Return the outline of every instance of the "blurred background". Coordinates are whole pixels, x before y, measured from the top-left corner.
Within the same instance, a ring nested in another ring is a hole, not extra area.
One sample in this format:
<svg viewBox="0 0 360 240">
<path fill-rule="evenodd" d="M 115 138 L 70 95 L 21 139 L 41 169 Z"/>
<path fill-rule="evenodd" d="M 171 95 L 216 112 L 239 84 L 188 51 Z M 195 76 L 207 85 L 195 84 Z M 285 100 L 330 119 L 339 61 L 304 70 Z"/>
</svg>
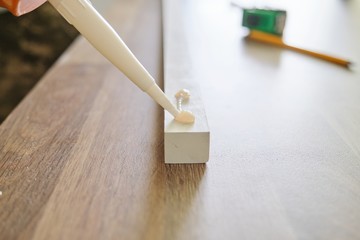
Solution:
<svg viewBox="0 0 360 240">
<path fill-rule="evenodd" d="M 7 116 L 26 95 L 48 69 L 78 35 L 77 30 L 67 23 L 49 3 L 46 3 L 34 11 L 20 17 L 16 17 L 0 8 L 0 87 L 0 125 Z"/>
<path fill-rule="evenodd" d="M 316 60 L 295 54 L 276 48 L 243 41 L 249 30 L 241 26 L 241 20 L 242 14 L 240 9 L 234 7 L 229 3 L 234 2 L 246 8 L 268 8 L 283 9 L 287 11 L 286 29 L 283 37 L 284 41 L 306 49 L 310 49 L 349 59 L 356 63 L 360 61 L 358 51 L 354 46 L 358 46 L 360 40 L 359 35 L 353 31 L 360 28 L 360 16 L 356 13 L 360 7 L 359 1 L 347 0 L 318 1 L 306 0 L 300 3 L 284 0 L 243 0 L 210 0 L 208 1 L 198 1 L 194 4 L 188 4 L 202 9 L 199 16 L 189 18 L 190 33 L 189 38 L 192 42 L 191 47 L 195 57 L 194 61 L 202 62 L 206 60 L 207 64 L 198 64 L 209 69 L 208 65 L 218 68 L 219 64 L 226 66 L 229 76 L 245 75 L 244 69 L 249 69 L 250 78 L 252 79 L 257 71 L 270 71 L 268 76 L 275 76 L 280 75 L 287 78 L 286 72 L 292 77 L 301 75 L 292 73 L 298 70 L 305 73 L 321 67 L 327 68 L 329 66 Z M 17 18 L 5 11 L 0 11 L 0 125 L 6 117 L 27 94 L 42 76 L 78 35 L 77 30 L 67 23 L 50 4 L 46 3 L 34 11 Z M 109 0 L 93 0 L 92 2 L 100 12 L 107 6 Z M 321 78 L 336 78 L 332 71 L 341 71 L 331 66 L 330 71 L 323 71 L 329 75 Z M 336 79 L 352 73 L 342 71 Z M 303 79 L 307 77 L 299 77 L 298 87 L 304 84 Z M 198 68 L 196 72 L 208 73 L 207 69 Z M 206 44 L 195 39 L 207 39 Z M 204 76 L 205 80 L 213 76 Z M 188 9 L 189 13 L 196 9 Z M 235 83 L 227 82 L 228 86 Z M 237 58 L 232 58 L 237 54 Z M 223 78 L 222 74 L 219 78 Z"/>
</svg>

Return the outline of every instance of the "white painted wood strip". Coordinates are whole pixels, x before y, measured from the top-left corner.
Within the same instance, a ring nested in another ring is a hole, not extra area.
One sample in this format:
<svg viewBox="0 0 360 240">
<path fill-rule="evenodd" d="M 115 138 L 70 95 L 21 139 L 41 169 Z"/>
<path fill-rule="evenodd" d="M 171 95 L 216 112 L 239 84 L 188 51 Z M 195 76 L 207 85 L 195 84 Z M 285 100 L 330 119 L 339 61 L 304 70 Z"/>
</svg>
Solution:
<svg viewBox="0 0 360 240">
<path fill-rule="evenodd" d="M 192 111 L 195 115 L 196 119 L 194 124 L 182 124 L 174 121 L 172 116 L 165 111 L 164 124 L 164 137 L 165 163 L 203 163 L 207 162 L 209 158 L 210 132 L 204 107 L 201 96 L 199 87 L 192 70 L 194 69 L 189 52 L 189 42 L 187 36 L 184 18 L 185 17 L 184 6 L 186 2 L 178 0 L 162 0 L 163 8 L 163 23 L 164 65 L 164 91 L 166 95 L 176 103 L 175 95 L 178 90 L 185 88 L 191 91 L 191 97 L 189 101 L 182 104 L 182 109 Z"/>
</svg>

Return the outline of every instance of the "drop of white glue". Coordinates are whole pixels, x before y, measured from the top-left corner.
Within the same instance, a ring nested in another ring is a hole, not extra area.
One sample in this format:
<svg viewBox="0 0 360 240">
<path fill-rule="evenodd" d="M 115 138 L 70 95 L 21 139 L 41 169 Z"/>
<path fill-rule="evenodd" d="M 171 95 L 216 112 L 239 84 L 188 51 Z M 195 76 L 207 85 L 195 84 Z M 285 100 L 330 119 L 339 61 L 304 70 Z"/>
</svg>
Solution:
<svg viewBox="0 0 360 240">
<path fill-rule="evenodd" d="M 189 99 L 191 95 L 189 90 L 187 89 L 182 89 L 180 90 L 175 94 L 175 98 L 179 101 L 180 98 L 182 98 L 181 101 L 187 100 Z"/>
<path fill-rule="evenodd" d="M 177 121 L 183 123 L 193 123 L 195 121 L 195 117 L 193 113 L 191 111 L 183 110 L 175 117 L 176 122 Z"/>
<path fill-rule="evenodd" d="M 180 112 L 179 113 L 176 117 L 175 115 L 175 120 L 182 123 L 192 123 L 195 121 L 195 117 L 193 113 L 191 111 L 183 110 L 182 109 L 182 102 L 189 100 L 190 96 L 190 91 L 186 89 L 180 89 L 175 95 L 177 102 L 177 107 Z"/>
</svg>

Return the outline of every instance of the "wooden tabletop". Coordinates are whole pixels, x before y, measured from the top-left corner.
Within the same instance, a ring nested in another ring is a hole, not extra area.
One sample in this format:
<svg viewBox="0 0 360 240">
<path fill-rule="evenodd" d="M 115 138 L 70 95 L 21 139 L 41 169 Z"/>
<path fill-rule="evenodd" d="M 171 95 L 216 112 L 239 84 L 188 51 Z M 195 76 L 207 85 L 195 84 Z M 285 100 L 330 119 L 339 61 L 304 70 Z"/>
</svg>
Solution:
<svg viewBox="0 0 360 240">
<path fill-rule="evenodd" d="M 0 239 L 263 239 L 360 239 L 360 75 L 358 69 L 347 70 L 323 61 L 291 52 L 243 40 L 247 30 L 240 28 L 240 11 L 230 6 L 229 1 L 201 0 L 183 2 L 189 14 L 187 19 L 189 26 L 186 31 L 194 70 L 200 85 L 211 131 L 210 161 L 206 164 L 182 165 L 165 165 L 163 149 L 163 111 L 146 95 L 138 89 L 84 40 L 80 37 L 0 126 Z M 284 8 L 289 12 L 284 40 L 292 44 L 360 62 L 360 6 L 358 1 L 329 0 L 326 5 L 310 0 L 296 2 L 274 1 L 274 6 Z M 121 0 L 110 3 L 105 15 L 134 53 L 161 85 L 163 73 L 161 29 L 161 5 L 159 0 Z M 257 5 L 264 6 L 270 3 L 256 1 Z"/>
</svg>

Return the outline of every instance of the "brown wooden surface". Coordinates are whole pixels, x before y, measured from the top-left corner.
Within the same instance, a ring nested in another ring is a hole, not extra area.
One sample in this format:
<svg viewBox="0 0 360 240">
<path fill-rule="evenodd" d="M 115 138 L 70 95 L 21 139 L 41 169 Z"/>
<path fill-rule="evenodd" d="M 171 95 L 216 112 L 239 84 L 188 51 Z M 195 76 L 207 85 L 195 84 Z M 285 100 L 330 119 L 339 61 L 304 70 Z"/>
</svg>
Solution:
<svg viewBox="0 0 360 240">
<path fill-rule="evenodd" d="M 333 65 L 297 54 L 242 41 L 242 31 L 239 25 L 239 13 L 224 0 L 183 1 L 188 11 L 190 51 L 202 92 L 211 131 L 211 146 L 210 161 L 205 165 L 165 165 L 163 153 L 163 113 L 161 109 L 96 52 L 83 39 L 79 39 L 4 122 L 0 128 L 0 239 L 8 240 L 17 239 L 360 239 L 360 82 L 359 71 L 349 71 Z M 359 3 L 352 1 L 340 2 L 332 0 L 327 3 L 327 11 L 317 11 L 322 3 L 307 0 L 289 3 L 290 17 L 287 27 L 287 42 L 295 44 L 301 39 L 305 47 L 347 57 L 355 62 L 359 61 Z M 158 0 L 113 1 L 107 16 L 139 59 L 155 78 L 162 83 L 161 31 L 160 4 Z M 338 23 L 341 27 L 336 35 L 323 26 L 321 35 L 312 35 L 310 24 L 315 15 L 325 27 L 330 20 L 332 28 Z"/>
</svg>

